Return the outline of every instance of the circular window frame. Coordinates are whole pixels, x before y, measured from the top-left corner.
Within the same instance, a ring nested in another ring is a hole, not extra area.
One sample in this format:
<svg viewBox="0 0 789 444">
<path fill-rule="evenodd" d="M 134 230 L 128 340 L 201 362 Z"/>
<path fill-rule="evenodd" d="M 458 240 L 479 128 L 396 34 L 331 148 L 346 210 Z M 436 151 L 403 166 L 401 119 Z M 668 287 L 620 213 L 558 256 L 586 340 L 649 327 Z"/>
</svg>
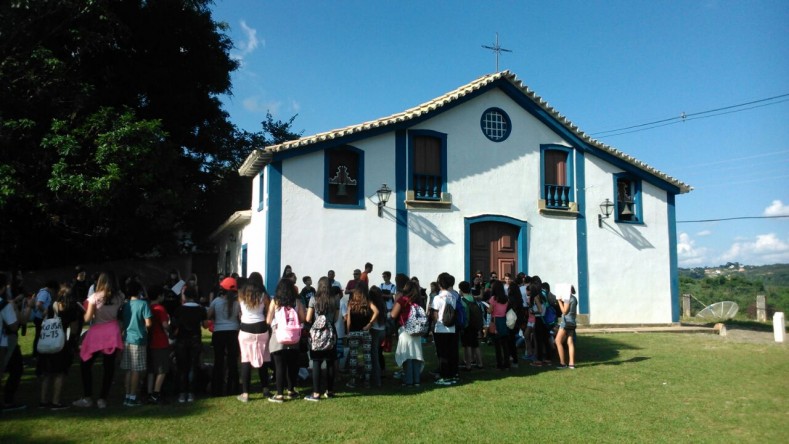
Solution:
<svg viewBox="0 0 789 444">
<path fill-rule="evenodd" d="M 485 137 L 496 143 L 505 141 L 510 135 L 512 128 L 512 121 L 508 114 L 503 110 L 497 107 L 490 107 L 483 112 L 480 119 L 480 128 Z M 501 131 L 498 129 L 494 129 L 490 128 L 485 124 L 489 121 L 485 119 L 490 113 L 496 113 L 500 114 L 506 124 L 506 128 L 503 133 L 498 139 L 488 133 L 489 130 Z"/>
</svg>

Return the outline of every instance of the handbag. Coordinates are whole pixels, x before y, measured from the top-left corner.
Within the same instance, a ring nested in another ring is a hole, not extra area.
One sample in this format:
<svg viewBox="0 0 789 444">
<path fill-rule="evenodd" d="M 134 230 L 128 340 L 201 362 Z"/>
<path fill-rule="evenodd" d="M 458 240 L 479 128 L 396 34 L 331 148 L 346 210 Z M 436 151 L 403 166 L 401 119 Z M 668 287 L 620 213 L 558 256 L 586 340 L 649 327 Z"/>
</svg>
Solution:
<svg viewBox="0 0 789 444">
<path fill-rule="evenodd" d="M 57 303 L 53 303 L 53 307 L 54 315 L 46 319 L 42 322 L 41 331 L 38 339 L 37 348 L 37 352 L 43 354 L 52 354 L 60 352 L 64 348 L 66 338 L 61 319 L 58 314 Z"/>
<path fill-rule="evenodd" d="M 506 313 L 506 323 L 507 327 L 511 330 L 514 329 L 517 323 L 517 315 L 514 310 L 511 307 Z"/>
</svg>

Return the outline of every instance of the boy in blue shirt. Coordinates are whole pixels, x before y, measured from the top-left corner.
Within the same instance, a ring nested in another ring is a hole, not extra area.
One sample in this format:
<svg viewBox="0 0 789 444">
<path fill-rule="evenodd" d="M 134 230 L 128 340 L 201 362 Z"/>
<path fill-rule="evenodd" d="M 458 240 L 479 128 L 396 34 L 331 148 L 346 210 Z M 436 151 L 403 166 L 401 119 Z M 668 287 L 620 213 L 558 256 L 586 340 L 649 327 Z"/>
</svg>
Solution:
<svg viewBox="0 0 789 444">
<path fill-rule="evenodd" d="M 124 406 L 132 407 L 143 404 L 136 398 L 140 381 L 140 375 L 146 371 L 147 357 L 147 336 L 148 330 L 152 325 L 152 312 L 147 302 L 141 298 L 144 294 L 142 286 L 138 281 L 130 281 L 127 286 L 127 290 L 129 298 L 125 303 L 122 309 L 122 332 L 124 339 L 124 347 L 120 369 L 127 370 L 125 385 L 126 392 Z"/>
</svg>

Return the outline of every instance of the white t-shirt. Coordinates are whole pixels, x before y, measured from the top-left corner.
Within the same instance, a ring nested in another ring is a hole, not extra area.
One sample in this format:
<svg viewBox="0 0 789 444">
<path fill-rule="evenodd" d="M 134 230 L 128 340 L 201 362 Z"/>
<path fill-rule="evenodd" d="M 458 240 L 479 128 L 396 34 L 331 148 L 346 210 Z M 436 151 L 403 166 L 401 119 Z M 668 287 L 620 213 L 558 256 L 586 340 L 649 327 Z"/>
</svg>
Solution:
<svg viewBox="0 0 789 444">
<path fill-rule="evenodd" d="M 345 337 L 345 317 L 348 312 L 348 304 L 350 295 L 345 294 L 340 300 L 340 314 L 339 318 L 335 321 L 335 327 L 337 334 L 338 339 L 341 339 Z"/>
<path fill-rule="evenodd" d="M 442 322 L 444 308 L 447 303 L 453 307 L 456 307 L 457 295 L 453 290 L 441 290 L 433 299 L 430 308 L 437 311 L 437 318 L 434 329 L 435 333 L 455 333 L 455 326 L 449 327 L 445 326 Z"/>
<path fill-rule="evenodd" d="M 390 291 L 389 297 L 385 300 L 387 312 L 392 310 L 394 303 L 394 296 L 396 292 L 396 286 L 393 282 L 388 283 L 390 284 L 382 283 L 378 287 L 382 290 L 388 290 Z"/>
<path fill-rule="evenodd" d="M 7 335 L 4 332 L 4 328 L 6 325 L 10 325 L 17 322 L 16 314 L 12 303 L 8 303 L 0 312 L 0 346 L 7 347 L 8 345 Z M 0 365 L 2 365 L 1 361 Z"/>
<path fill-rule="evenodd" d="M 239 302 L 240 309 L 241 313 L 241 323 L 246 324 L 253 324 L 266 321 L 265 311 L 266 307 L 265 308 L 262 298 L 258 305 L 253 309 L 249 308 L 247 305 L 240 301 Z"/>
</svg>

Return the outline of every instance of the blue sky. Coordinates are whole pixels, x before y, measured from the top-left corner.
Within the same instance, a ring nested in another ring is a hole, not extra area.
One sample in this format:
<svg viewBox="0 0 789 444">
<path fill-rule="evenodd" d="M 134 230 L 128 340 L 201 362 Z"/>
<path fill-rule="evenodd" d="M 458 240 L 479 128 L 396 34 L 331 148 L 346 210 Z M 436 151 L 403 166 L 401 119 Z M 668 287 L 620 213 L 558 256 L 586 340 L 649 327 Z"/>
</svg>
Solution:
<svg viewBox="0 0 789 444">
<path fill-rule="evenodd" d="M 257 132 L 267 111 L 283 121 L 298 113 L 294 127 L 308 135 L 383 117 L 420 104 L 496 70 L 494 54 L 480 46 L 493 44 L 498 31 L 501 46 L 514 52 L 501 54 L 499 69 L 512 71 L 528 86 L 587 133 L 597 133 L 789 94 L 789 1 L 589 1 L 548 2 L 524 1 L 282 1 L 216 0 L 214 20 L 227 22 L 241 68 L 233 74 L 233 95 L 224 99 L 225 107 L 238 127 Z M 677 221 L 789 215 L 789 100 L 787 96 L 646 130 L 596 138 L 696 188 L 677 198 Z M 730 262 L 757 265 L 789 262 L 789 217 L 678 224 L 680 267 L 712 266 Z"/>
</svg>

